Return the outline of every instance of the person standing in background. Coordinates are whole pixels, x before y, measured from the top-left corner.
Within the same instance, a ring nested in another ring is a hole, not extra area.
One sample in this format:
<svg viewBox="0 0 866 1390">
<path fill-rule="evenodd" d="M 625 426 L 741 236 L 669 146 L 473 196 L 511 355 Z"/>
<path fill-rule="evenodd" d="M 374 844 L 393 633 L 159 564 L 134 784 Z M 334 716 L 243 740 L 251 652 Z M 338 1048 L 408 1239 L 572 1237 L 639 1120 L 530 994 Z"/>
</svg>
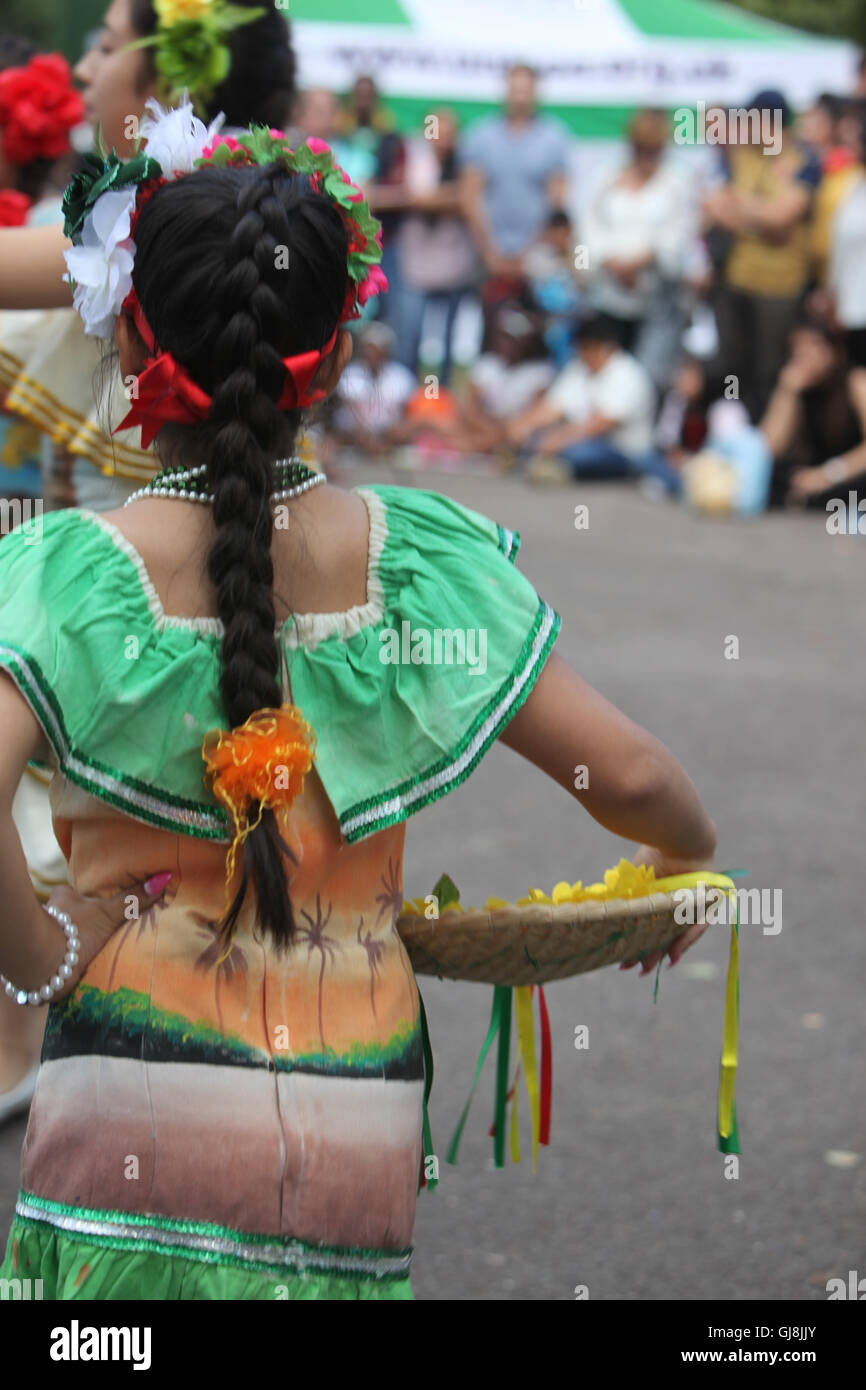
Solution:
<svg viewBox="0 0 866 1390">
<path fill-rule="evenodd" d="M 788 133 L 790 109 L 780 92 L 769 90 L 758 93 L 748 108 L 760 118 L 760 135 L 746 144 L 728 140 L 729 182 L 705 198 L 704 211 L 709 227 L 733 234 L 714 297 L 720 344 L 717 372 L 720 377 L 736 376 L 738 393 L 754 423 L 762 416 L 787 353 L 788 337 L 799 311 L 811 272 L 810 218 L 814 192 L 821 178 L 820 161 Z"/>
<path fill-rule="evenodd" d="M 580 229 L 581 240 L 587 247 L 589 267 L 589 297 L 594 310 L 618 322 L 623 347 L 640 361 L 660 388 L 666 388 L 675 365 L 685 317 L 677 296 L 695 223 L 687 188 L 680 174 L 664 164 L 664 154 L 670 138 L 669 120 L 663 111 L 647 109 L 636 114 L 628 126 L 630 156 L 626 166 L 606 180 L 593 201 Z"/>
<path fill-rule="evenodd" d="M 403 186 L 374 188 L 371 198 L 381 216 L 387 216 L 386 209 L 404 212 L 396 236 L 400 288 L 398 313 L 391 318 L 397 337 L 397 359 L 413 374 L 418 367 L 423 325 L 428 305 L 439 304 L 445 311 L 443 358 L 439 374 L 443 386 L 449 382 L 452 364 L 454 328 L 461 301 L 477 283 L 481 268 L 472 235 L 465 217 L 457 172 L 457 122 L 452 112 L 443 109 L 425 118 L 424 137 L 407 142 L 406 177 Z"/>
<path fill-rule="evenodd" d="M 508 71 L 504 113 L 482 120 L 469 130 L 459 149 L 462 191 L 467 216 L 488 275 L 513 282 L 522 276 L 522 257 L 537 238 L 554 210 L 565 208 L 571 140 L 566 130 L 559 122 L 539 114 L 536 75 L 533 69 L 521 63 Z"/>
<path fill-rule="evenodd" d="M 815 293 L 820 295 L 826 291 L 829 266 L 831 231 L 836 212 L 853 186 L 862 177 L 863 169 L 860 158 L 861 130 L 866 114 L 866 101 L 839 102 L 831 143 L 819 148 L 814 142 L 826 125 L 829 106 L 821 105 L 831 98 L 820 98 L 803 127 L 804 138 L 821 158 L 822 176 L 815 195 L 812 225 L 812 251 L 817 289 Z M 815 307 L 826 314 L 828 307 L 826 301 L 819 300 Z"/>
<path fill-rule="evenodd" d="M 298 104 L 298 117 L 297 130 L 291 132 L 299 144 L 309 137 L 323 140 L 331 147 L 337 160 L 356 184 L 362 186 L 369 184 L 375 175 L 377 164 L 375 151 L 361 144 L 342 138 L 341 108 L 336 95 L 328 89 L 313 89 L 302 92 Z"/>
<path fill-rule="evenodd" d="M 355 82 L 339 123 L 340 149 L 354 161 L 362 151 L 372 160 L 372 169 L 365 186 L 372 210 L 377 214 L 382 225 L 382 269 L 388 281 L 389 291 L 386 302 L 379 305 L 379 316 L 396 329 L 402 309 L 402 286 L 397 242 L 404 212 L 389 209 L 387 194 L 393 187 L 404 185 L 406 178 L 406 143 L 395 127 L 395 119 L 383 104 L 376 81 L 370 75 L 361 75 Z"/>
</svg>

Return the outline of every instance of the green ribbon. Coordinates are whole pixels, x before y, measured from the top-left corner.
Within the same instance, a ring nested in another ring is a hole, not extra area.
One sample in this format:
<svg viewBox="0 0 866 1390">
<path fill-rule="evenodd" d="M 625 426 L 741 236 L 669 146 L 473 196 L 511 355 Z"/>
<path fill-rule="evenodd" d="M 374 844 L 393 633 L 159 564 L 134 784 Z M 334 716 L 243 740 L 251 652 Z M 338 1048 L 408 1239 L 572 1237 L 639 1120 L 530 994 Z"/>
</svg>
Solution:
<svg viewBox="0 0 866 1390">
<path fill-rule="evenodd" d="M 447 1161 L 451 1164 L 456 1164 L 462 1135 L 477 1088 L 482 1070 L 488 1054 L 500 1026 L 498 1003 L 495 990 L 489 1027 L 478 1058 L 474 1079 L 471 1090 L 450 1143 L 447 1155 Z"/>
<path fill-rule="evenodd" d="M 504 1168 L 505 1162 L 506 1118 L 510 1047 L 512 1000 L 512 991 L 510 987 L 494 986 L 494 1008 L 498 1009 L 499 1027 L 494 1123 L 494 1163 L 497 1168 Z"/>
<path fill-rule="evenodd" d="M 496 1087 L 494 1111 L 494 1162 L 497 1167 L 505 1167 L 506 1100 L 508 1091 L 508 1084 L 512 999 L 512 988 L 503 986 L 495 986 L 489 1027 L 480 1052 L 470 1093 L 455 1130 L 447 1154 L 447 1162 L 456 1164 L 464 1129 L 486 1059 L 494 1041 L 498 1037 Z"/>
<path fill-rule="evenodd" d="M 425 1083 L 423 1105 L 423 1138 L 422 1173 L 424 1173 L 425 1161 L 428 1156 L 434 1156 L 431 1129 L 428 1110 L 428 1103 L 432 1088 L 434 1073 L 434 1063 L 425 1008 L 419 992 L 419 1002 L 425 1074 Z M 432 1191 L 438 1184 L 438 1179 L 434 1176 L 426 1178 L 426 1185 Z M 421 1183 L 419 1174 L 418 1193 L 421 1189 Z"/>
</svg>

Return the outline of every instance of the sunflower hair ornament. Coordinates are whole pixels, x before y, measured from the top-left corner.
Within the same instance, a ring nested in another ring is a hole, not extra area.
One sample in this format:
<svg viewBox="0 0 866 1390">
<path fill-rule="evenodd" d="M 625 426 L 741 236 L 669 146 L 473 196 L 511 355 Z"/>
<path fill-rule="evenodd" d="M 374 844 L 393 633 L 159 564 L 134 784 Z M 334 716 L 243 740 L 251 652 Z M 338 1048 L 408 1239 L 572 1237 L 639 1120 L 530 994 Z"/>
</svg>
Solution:
<svg viewBox="0 0 866 1390">
<path fill-rule="evenodd" d="M 209 102 L 215 91 L 228 77 L 232 65 L 228 38 L 234 30 L 264 17 L 268 13 L 264 7 L 251 9 L 220 0 L 153 0 L 157 21 L 156 33 L 128 44 L 126 51 L 154 48 L 154 65 L 163 87 L 163 97 L 173 104 L 187 87 L 194 95 L 194 105 L 201 107 Z"/>
<path fill-rule="evenodd" d="M 202 746 L 202 756 L 206 764 L 205 783 L 230 816 L 234 832 L 226 863 L 226 900 L 228 908 L 238 849 L 242 848 L 248 836 L 261 822 L 264 809 L 289 809 L 302 791 L 305 777 L 315 758 L 316 734 L 294 705 L 285 705 L 279 708 L 263 708 L 230 731 L 212 730 L 205 735 Z M 259 803 L 256 818 L 250 821 L 250 812 L 254 803 Z"/>
</svg>

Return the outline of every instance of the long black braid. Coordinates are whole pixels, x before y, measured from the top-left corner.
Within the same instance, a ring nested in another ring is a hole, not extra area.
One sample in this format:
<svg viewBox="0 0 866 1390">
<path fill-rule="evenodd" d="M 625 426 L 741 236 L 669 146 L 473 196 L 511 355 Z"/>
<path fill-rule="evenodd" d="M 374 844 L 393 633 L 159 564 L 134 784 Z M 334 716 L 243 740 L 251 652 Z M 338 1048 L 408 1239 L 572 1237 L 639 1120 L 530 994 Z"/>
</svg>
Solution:
<svg viewBox="0 0 866 1390">
<path fill-rule="evenodd" d="M 347 285 L 347 235 L 335 207 L 311 188 L 308 180 L 274 165 L 255 169 L 204 169 L 159 189 L 143 208 L 136 227 L 135 287 L 146 317 L 161 348 L 169 350 L 213 399 L 211 415 L 204 427 L 166 427 L 159 436 L 160 453 L 182 456 L 184 462 L 206 461 L 214 495 L 213 516 L 216 533 L 207 561 L 223 626 L 221 688 L 228 727 L 236 727 L 258 710 L 282 704 L 273 587 L 271 492 L 273 459 L 290 450 L 301 417 L 276 408 L 286 377 L 281 357 L 321 347 L 329 340 L 343 308 Z M 256 887 L 259 924 L 278 946 L 291 941 L 295 927 L 282 856 L 294 857 L 279 832 L 274 812 L 265 809 L 260 825 L 245 841 L 241 884 L 221 928 L 230 938 L 251 880 Z"/>
</svg>

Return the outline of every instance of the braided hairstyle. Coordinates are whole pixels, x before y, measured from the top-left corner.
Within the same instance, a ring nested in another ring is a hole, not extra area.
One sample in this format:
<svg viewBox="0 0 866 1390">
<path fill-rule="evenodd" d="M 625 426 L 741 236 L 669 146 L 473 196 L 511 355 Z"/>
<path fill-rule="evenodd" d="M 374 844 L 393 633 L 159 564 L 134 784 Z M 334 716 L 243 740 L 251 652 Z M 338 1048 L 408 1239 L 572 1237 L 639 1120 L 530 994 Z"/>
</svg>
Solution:
<svg viewBox="0 0 866 1390">
<path fill-rule="evenodd" d="M 214 536 L 207 563 L 224 629 L 221 652 L 221 691 L 228 728 L 237 727 L 258 710 L 282 704 L 273 591 L 271 461 L 290 451 L 300 423 L 300 412 L 282 413 L 276 406 L 287 377 L 281 358 L 325 346 L 341 317 L 348 285 L 348 236 L 335 206 L 313 189 L 307 177 L 273 166 L 201 170 L 159 188 L 142 208 L 136 227 L 135 290 L 160 348 L 170 352 L 213 399 L 211 415 L 202 426 L 165 426 L 158 437 L 161 456 L 182 456 L 184 464 L 206 462 L 214 495 Z M 295 924 L 281 854 L 295 858 L 280 835 L 275 816 L 269 808 L 245 842 L 241 885 L 221 926 L 226 940 L 232 935 L 250 881 L 255 883 L 261 927 L 279 949 L 293 939 Z"/>
<path fill-rule="evenodd" d="M 288 21 L 275 7 L 274 0 L 231 0 L 242 8 L 259 8 L 268 11 L 263 16 L 230 32 L 227 39 L 231 62 L 229 73 L 206 106 L 205 118 L 209 122 L 220 112 L 225 113 L 227 128 L 258 124 L 285 129 L 290 119 L 295 99 L 296 64 Z M 157 16 L 152 0 L 131 0 L 130 11 L 133 30 L 142 38 L 151 36 L 157 31 Z M 156 74 L 151 49 L 144 49 L 141 55 L 151 80 Z"/>
</svg>

